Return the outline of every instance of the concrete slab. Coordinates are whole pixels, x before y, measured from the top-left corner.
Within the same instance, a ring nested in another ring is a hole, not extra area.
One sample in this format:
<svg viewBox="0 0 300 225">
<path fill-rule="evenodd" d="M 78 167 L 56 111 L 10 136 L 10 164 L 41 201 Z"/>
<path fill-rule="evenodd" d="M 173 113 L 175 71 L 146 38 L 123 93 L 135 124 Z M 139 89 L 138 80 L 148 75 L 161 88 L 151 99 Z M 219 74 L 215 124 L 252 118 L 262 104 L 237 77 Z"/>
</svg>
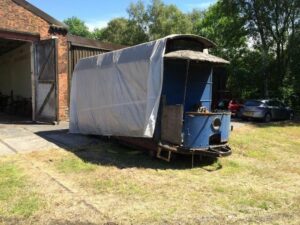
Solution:
<svg viewBox="0 0 300 225">
<path fill-rule="evenodd" d="M 15 126 L 7 126 L 5 127 L 1 127 L 0 130 L 0 139 L 12 138 L 19 137 L 24 137 L 30 135 L 32 135 L 32 132 L 28 131 L 21 127 Z"/>
<path fill-rule="evenodd" d="M 2 139 L 3 143 L 4 142 L 12 148 L 19 153 L 23 153 L 36 151 L 40 151 L 53 149 L 57 149 L 60 148 L 56 145 L 34 134 L 31 135 L 19 137 Z"/>
<path fill-rule="evenodd" d="M 13 151 L 8 147 L 4 144 L 0 142 L 0 156 L 7 155 L 11 155 L 16 153 Z"/>
<path fill-rule="evenodd" d="M 68 129 L 69 125 L 67 122 L 62 122 L 57 125 L 45 124 L 39 123 L 41 124 L 32 123 L 29 121 L 25 122 L 19 121 L 10 123 L 5 120 L 1 120 L 1 113 L 0 116 L 0 156 L 5 155 L 17 153 L 24 153 L 54 149 L 63 148 L 70 148 L 74 149 L 89 146 L 96 145 L 102 142 L 100 139 L 94 137 L 77 134 L 72 134 L 68 133 Z"/>
<path fill-rule="evenodd" d="M 29 121 L 25 121 L 13 116 L 9 116 L 0 113 L 0 156 L 3 155 L 18 153 L 26 153 L 35 151 L 39 151 L 62 148 L 71 148 L 73 149 L 96 145 L 102 142 L 99 138 L 77 134 L 72 134 L 68 133 L 69 123 L 67 122 L 62 122 L 57 125 L 46 124 L 40 123 L 33 123 Z"/>
</svg>

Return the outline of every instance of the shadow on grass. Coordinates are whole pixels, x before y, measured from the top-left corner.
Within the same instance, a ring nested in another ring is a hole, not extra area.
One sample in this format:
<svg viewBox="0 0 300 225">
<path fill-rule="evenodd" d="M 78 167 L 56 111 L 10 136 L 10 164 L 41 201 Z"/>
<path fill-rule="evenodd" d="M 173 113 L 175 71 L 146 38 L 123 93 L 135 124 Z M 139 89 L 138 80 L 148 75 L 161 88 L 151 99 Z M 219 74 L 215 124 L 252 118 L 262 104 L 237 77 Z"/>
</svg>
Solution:
<svg viewBox="0 0 300 225">
<path fill-rule="evenodd" d="M 167 169 L 191 169 L 192 165 L 192 157 L 189 155 L 185 156 L 185 155 L 172 154 L 172 158 L 171 162 L 167 162 L 151 157 L 149 153 L 140 149 L 138 150 L 134 148 L 123 145 L 112 139 L 104 138 L 97 136 L 87 136 L 76 134 L 71 134 L 66 131 L 68 130 L 58 130 L 54 131 L 49 131 L 37 132 L 36 134 L 45 139 L 74 154 L 85 162 L 98 165 L 114 166 L 120 169 L 131 168 Z M 216 158 L 210 158 L 194 156 L 194 167 L 201 167 L 207 171 L 211 172 L 223 168 Z"/>
</svg>

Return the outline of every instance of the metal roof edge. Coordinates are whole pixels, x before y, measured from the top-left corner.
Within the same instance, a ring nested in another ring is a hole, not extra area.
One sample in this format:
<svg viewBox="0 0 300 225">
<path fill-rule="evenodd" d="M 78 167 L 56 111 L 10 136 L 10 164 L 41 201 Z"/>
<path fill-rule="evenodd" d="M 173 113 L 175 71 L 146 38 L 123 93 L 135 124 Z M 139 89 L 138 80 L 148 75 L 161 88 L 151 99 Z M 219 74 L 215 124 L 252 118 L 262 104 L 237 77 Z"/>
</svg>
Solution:
<svg viewBox="0 0 300 225">
<path fill-rule="evenodd" d="M 213 48 L 217 46 L 214 42 L 204 37 L 198 35 L 192 34 L 174 34 L 164 37 L 168 39 L 170 39 L 168 40 L 183 38 L 190 38 L 198 41 L 204 44 L 206 48 Z"/>
<path fill-rule="evenodd" d="M 124 48 L 128 47 L 127 46 L 116 44 L 111 43 L 107 42 L 103 42 L 96 40 L 91 39 L 83 37 L 72 35 L 68 34 L 67 37 L 68 41 L 71 42 L 72 45 L 82 47 L 96 48 L 99 49 L 112 51 L 110 50 L 116 50 Z"/>
</svg>

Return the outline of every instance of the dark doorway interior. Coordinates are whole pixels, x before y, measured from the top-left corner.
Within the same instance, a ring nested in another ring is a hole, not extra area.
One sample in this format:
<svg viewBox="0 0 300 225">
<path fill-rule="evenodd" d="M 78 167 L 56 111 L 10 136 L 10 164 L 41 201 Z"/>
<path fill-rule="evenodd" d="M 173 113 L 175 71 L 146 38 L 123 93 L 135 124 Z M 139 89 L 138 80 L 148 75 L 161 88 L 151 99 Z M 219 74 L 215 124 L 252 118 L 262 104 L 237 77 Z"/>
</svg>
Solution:
<svg viewBox="0 0 300 225">
<path fill-rule="evenodd" d="M 32 64 L 31 49 L 32 43 L 23 41 L 4 39 L 0 38 L 0 116 L 7 115 L 22 118 L 25 120 L 32 119 L 32 80 L 31 76 L 32 72 Z"/>
</svg>

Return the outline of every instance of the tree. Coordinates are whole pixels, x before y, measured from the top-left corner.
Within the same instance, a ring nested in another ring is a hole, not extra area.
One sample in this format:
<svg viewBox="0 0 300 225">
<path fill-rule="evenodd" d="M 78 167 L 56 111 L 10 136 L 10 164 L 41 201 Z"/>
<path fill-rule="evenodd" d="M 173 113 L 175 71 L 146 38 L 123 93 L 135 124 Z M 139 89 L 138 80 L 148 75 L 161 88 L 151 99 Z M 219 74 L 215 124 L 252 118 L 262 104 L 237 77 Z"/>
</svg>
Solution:
<svg viewBox="0 0 300 225">
<path fill-rule="evenodd" d="M 85 24 L 85 22 L 80 19 L 76 17 L 72 17 L 65 20 L 64 19 L 64 23 L 68 25 L 70 34 L 85 37 L 91 37 L 91 34 L 88 28 Z"/>
<path fill-rule="evenodd" d="M 148 37 L 149 40 L 153 40 L 158 39 L 171 34 L 182 33 L 191 33 L 192 29 L 192 24 L 189 16 L 180 11 L 175 5 L 166 5 L 160 0 L 152 0 L 151 4 L 146 7 L 142 1 L 139 1 L 135 4 L 131 4 L 128 10 L 129 20 L 133 22 L 143 30 Z"/>
<path fill-rule="evenodd" d="M 187 14 L 188 17 L 192 25 L 192 29 L 191 32 L 192 34 L 196 34 L 199 33 L 199 29 L 201 26 L 201 24 L 203 20 L 205 17 L 205 11 L 203 10 L 193 9 L 192 12 Z"/>
<path fill-rule="evenodd" d="M 149 19 L 148 24 L 149 35 L 149 39 L 153 40 L 172 34 L 176 34 L 180 33 L 183 34 L 187 33 L 191 33 L 193 27 L 190 19 L 187 15 L 182 12 L 174 5 L 166 5 L 160 0 L 153 0 L 151 5 L 148 6 L 147 12 L 148 16 L 146 17 Z"/>
<path fill-rule="evenodd" d="M 99 30 L 95 30 L 94 37 L 99 40 L 108 41 L 121 44 L 131 45 L 157 39 L 171 34 L 180 33 L 191 33 L 193 26 L 191 22 L 191 18 L 195 18 L 181 12 L 175 5 L 166 5 L 160 0 L 153 0 L 151 4 L 146 7 L 142 1 L 130 4 L 130 5 L 127 11 L 128 15 L 128 19 L 124 18 L 118 18 L 111 20 L 106 28 Z"/>
<path fill-rule="evenodd" d="M 282 92 L 280 89 L 287 74 L 289 69 L 289 58 L 287 47 L 289 44 L 289 35 L 295 33 L 295 23 L 299 18 L 299 0 L 232 0 L 234 1 L 229 1 L 231 6 L 233 5 L 237 6 L 242 16 L 246 21 L 245 26 L 249 32 L 249 33 L 257 48 L 262 52 L 263 56 L 262 65 L 264 69 L 265 81 L 265 95 L 268 96 L 268 92 L 270 88 L 274 91 L 273 95 L 282 96 Z M 276 68 L 271 75 L 269 68 L 272 63 Z M 273 55 L 275 56 L 275 62 L 267 60 Z"/>
<path fill-rule="evenodd" d="M 261 87 L 255 84 L 255 80 L 261 80 L 259 79 L 253 79 L 254 77 L 258 78 L 259 74 L 257 70 L 257 66 L 254 66 L 256 60 L 247 61 L 255 55 L 255 59 L 259 59 L 259 52 L 252 52 L 248 49 L 247 40 L 247 32 L 244 27 L 245 22 L 243 18 L 240 17 L 238 9 L 235 7 L 228 8 L 226 3 L 223 1 L 218 1 L 217 3 L 208 8 L 194 26 L 194 32 L 199 35 L 203 36 L 213 41 L 217 44 L 216 48 L 211 50 L 211 53 L 222 57 L 229 60 L 231 64 L 226 67 L 228 76 L 228 87 L 233 97 L 237 98 L 241 97 L 245 98 L 252 97 L 260 92 Z M 251 64 L 253 68 L 249 68 Z"/>
<path fill-rule="evenodd" d="M 118 18 L 111 20 L 105 28 L 98 30 L 100 29 L 95 29 L 94 34 L 94 38 L 98 40 L 125 45 L 133 45 L 141 43 L 147 41 L 147 37 L 144 33 L 144 32 L 140 27 L 135 24 L 135 22 L 124 18 Z"/>
<path fill-rule="evenodd" d="M 289 44 L 287 47 L 287 49 L 289 57 L 289 68 L 288 72 L 284 81 L 283 90 L 283 96 L 285 100 L 290 102 L 290 104 L 297 108 L 299 111 L 300 109 L 300 56 L 300 21 L 298 20 L 295 24 L 295 33 L 291 34 L 289 38 Z"/>
<path fill-rule="evenodd" d="M 229 78 L 228 84 L 231 92 L 246 98 L 259 96 L 257 97 L 276 97 L 286 99 L 295 92 L 295 88 L 292 84 L 296 79 L 295 72 L 291 72 L 295 66 L 295 54 L 292 54 L 299 45 L 296 38 L 296 24 L 299 23 L 299 0 L 227 0 L 220 0 L 206 11 L 203 18 L 198 26 L 196 30 L 197 34 L 208 37 L 216 42 L 218 46 L 214 52 L 219 55 L 230 60 L 232 63 L 228 66 Z"/>
</svg>

